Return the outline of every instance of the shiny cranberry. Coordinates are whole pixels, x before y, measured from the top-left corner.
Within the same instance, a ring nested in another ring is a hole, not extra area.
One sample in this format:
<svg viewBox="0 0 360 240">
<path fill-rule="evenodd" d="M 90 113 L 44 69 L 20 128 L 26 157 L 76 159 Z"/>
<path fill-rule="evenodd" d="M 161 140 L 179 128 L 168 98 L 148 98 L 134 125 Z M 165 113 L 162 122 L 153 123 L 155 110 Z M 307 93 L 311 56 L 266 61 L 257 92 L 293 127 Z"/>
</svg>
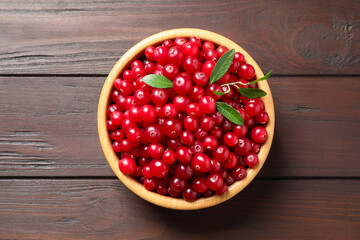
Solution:
<svg viewBox="0 0 360 240">
<path fill-rule="evenodd" d="M 164 76 L 169 79 L 172 80 L 179 74 L 179 67 L 176 65 L 171 63 L 166 65 L 165 65 L 163 69 L 164 73 Z"/>
<path fill-rule="evenodd" d="M 238 139 L 238 143 L 233 147 L 234 152 L 239 155 L 241 156 L 245 155 L 251 151 L 251 142 L 248 138 L 244 137 Z"/>
<path fill-rule="evenodd" d="M 194 137 L 198 140 L 203 140 L 208 134 L 206 131 L 200 128 L 197 128 L 194 133 Z"/>
<path fill-rule="evenodd" d="M 134 173 L 136 169 L 136 165 L 134 160 L 131 158 L 124 158 L 119 161 L 119 168 L 122 173 L 127 174 L 132 174 Z"/>
<path fill-rule="evenodd" d="M 191 131 L 186 130 L 184 131 L 180 134 L 180 139 L 183 144 L 184 142 L 184 144 L 189 146 L 193 144 L 195 139 L 194 140 L 194 136 Z"/>
<path fill-rule="evenodd" d="M 265 128 L 261 126 L 256 126 L 258 127 L 253 128 L 251 132 L 251 138 L 252 138 L 254 142 L 259 143 L 264 143 L 266 140 L 268 136 L 267 132 Z"/>
<path fill-rule="evenodd" d="M 255 124 L 255 118 L 248 115 L 246 117 L 245 123 L 248 128 L 252 128 Z"/>
<path fill-rule="evenodd" d="M 173 41 L 171 40 L 166 40 L 162 43 L 162 47 L 163 46 L 169 49 L 170 48 L 174 45 Z"/>
<path fill-rule="evenodd" d="M 147 105 L 149 104 L 142 106 L 140 112 L 141 110 L 141 116 L 143 121 L 146 122 L 154 122 L 156 119 L 156 113 L 154 107 L 151 105 Z"/>
<path fill-rule="evenodd" d="M 129 119 L 134 122 L 140 122 L 142 119 L 141 115 L 141 111 L 140 110 L 142 109 L 138 106 L 134 106 L 130 108 L 129 113 Z"/>
<path fill-rule="evenodd" d="M 211 114 L 208 116 L 211 117 L 213 120 L 215 125 L 219 125 L 223 122 L 224 118 L 224 116 L 218 111 L 216 110 Z"/>
<path fill-rule="evenodd" d="M 175 78 L 173 82 L 173 88 L 176 93 L 182 95 L 184 95 L 190 92 L 192 87 L 192 83 L 191 79 L 185 77 L 179 76 Z"/>
<path fill-rule="evenodd" d="M 210 117 L 203 117 L 200 122 L 200 125 L 203 130 L 207 131 L 213 128 L 214 126 L 214 122 L 212 118 Z"/>
<path fill-rule="evenodd" d="M 140 142 L 142 137 L 143 133 L 140 128 L 134 127 L 130 127 L 126 133 L 127 138 L 133 143 Z"/>
<path fill-rule="evenodd" d="M 177 151 L 178 148 L 182 146 L 183 146 L 183 145 L 179 139 L 177 138 L 171 138 L 167 139 L 167 144 L 168 148 L 174 151 Z"/>
<path fill-rule="evenodd" d="M 189 57 L 186 57 L 182 65 L 186 72 L 193 74 L 200 70 L 200 69 L 202 65 L 200 61 L 195 57 L 191 56 L 187 56 Z"/>
<path fill-rule="evenodd" d="M 119 141 L 123 140 L 125 136 L 125 132 L 119 129 L 120 130 L 118 130 L 111 132 L 110 137 L 111 139 L 115 141 Z"/>
<path fill-rule="evenodd" d="M 130 107 L 136 106 L 136 105 L 135 101 L 134 96 L 130 96 L 126 97 L 124 104 L 124 106 L 126 110 L 130 110 L 132 108 Z"/>
<path fill-rule="evenodd" d="M 263 111 L 264 112 L 262 112 L 256 116 L 256 121 L 261 124 L 265 124 L 269 121 L 269 117 L 268 113 Z"/>
<path fill-rule="evenodd" d="M 222 162 L 228 159 L 230 153 L 229 149 L 225 146 L 221 145 L 222 146 L 218 146 L 215 150 L 213 154 L 214 158 L 219 161 Z"/>
<path fill-rule="evenodd" d="M 180 121 L 176 119 L 166 119 L 162 126 L 162 130 L 163 134 L 169 137 L 174 138 L 179 136 L 182 130 L 182 125 Z"/>
<path fill-rule="evenodd" d="M 137 105 L 141 106 L 149 103 L 150 101 L 150 93 L 145 89 L 139 89 L 137 90 L 136 90 L 133 96 L 134 96 L 134 100 Z"/>
<path fill-rule="evenodd" d="M 220 46 L 216 49 L 217 55 L 218 53 L 219 58 L 225 53 L 230 50 L 226 47 L 224 46 Z"/>
<path fill-rule="evenodd" d="M 153 158 L 159 158 L 163 155 L 164 151 L 164 148 L 162 144 L 158 143 L 153 143 L 149 145 L 148 146 L 148 154 Z"/>
<path fill-rule="evenodd" d="M 235 146 L 238 142 L 238 136 L 233 132 L 229 132 L 224 135 L 224 139 L 223 139 L 225 144 L 230 147 L 231 147 Z"/>
<path fill-rule="evenodd" d="M 258 154 L 260 150 L 260 144 L 258 143 L 252 142 L 252 146 L 251 151 L 257 153 Z"/>
<path fill-rule="evenodd" d="M 191 166 L 180 163 L 180 164 L 177 165 L 175 171 L 176 176 L 177 176 L 181 179 L 186 180 L 190 179 L 194 174 L 194 170 Z"/>
<path fill-rule="evenodd" d="M 178 192 L 177 192 L 170 188 L 172 187 L 168 186 L 167 189 L 168 194 L 172 197 L 176 198 L 180 196 L 182 194 Z"/>
<path fill-rule="evenodd" d="M 203 86 L 207 84 L 208 84 L 209 80 L 209 79 L 203 72 L 199 71 L 200 72 L 196 72 L 192 77 L 192 79 L 196 85 Z"/>
<path fill-rule="evenodd" d="M 155 179 L 153 178 L 146 178 L 145 177 L 144 182 L 143 184 L 145 188 L 149 191 L 155 190 L 157 186 L 157 183 Z"/>
<path fill-rule="evenodd" d="M 228 188 L 229 187 L 225 184 L 223 184 L 223 186 L 219 189 L 215 191 L 215 194 L 220 196 L 221 195 L 222 195 L 227 192 Z"/>
<path fill-rule="evenodd" d="M 175 96 L 173 100 L 173 104 L 177 106 L 178 111 L 186 111 L 186 108 L 188 104 L 190 104 L 191 101 L 189 97 L 185 95 L 178 95 L 176 96 Z"/>
<path fill-rule="evenodd" d="M 236 60 L 241 64 L 245 63 L 245 59 L 244 55 L 239 52 L 236 52 L 234 56 L 234 60 Z"/>
<path fill-rule="evenodd" d="M 255 75 L 255 70 L 253 66 L 249 64 L 242 64 L 238 69 L 237 74 L 239 78 L 246 79 L 252 79 Z"/>
<path fill-rule="evenodd" d="M 259 102 L 254 100 L 251 100 L 246 103 L 244 108 L 246 112 L 249 116 L 255 116 L 261 113 L 262 109 L 261 110 L 261 106 Z"/>
<path fill-rule="evenodd" d="M 160 159 L 153 159 L 150 163 L 150 169 L 152 173 L 155 177 L 162 178 L 166 176 L 169 172 L 169 165 L 165 163 Z"/>
<path fill-rule="evenodd" d="M 199 126 L 199 122 L 197 118 L 189 116 L 188 116 L 184 119 L 183 124 L 184 128 L 189 131 L 195 131 Z"/>
<path fill-rule="evenodd" d="M 148 74 L 153 74 L 156 69 L 155 66 L 156 65 L 152 62 L 147 63 L 144 67 L 144 68 Z"/>
<path fill-rule="evenodd" d="M 163 113 L 165 117 L 169 118 L 173 118 L 177 115 L 178 111 L 175 105 L 173 104 L 166 104 L 163 108 Z"/>
<path fill-rule="evenodd" d="M 191 162 L 192 154 L 191 150 L 188 148 L 184 146 L 181 146 L 177 148 L 176 153 L 176 157 L 178 161 L 184 164 L 189 164 Z"/>
<path fill-rule="evenodd" d="M 213 98 L 209 96 L 205 96 L 201 98 L 198 103 L 200 108 L 200 111 L 205 114 L 209 114 L 215 111 L 216 107 L 216 103 L 214 99 L 215 98 Z"/>
<path fill-rule="evenodd" d="M 202 50 L 205 52 L 209 49 L 213 49 L 214 51 L 215 47 L 214 44 L 211 42 L 204 42 L 202 46 Z"/>
<path fill-rule="evenodd" d="M 151 101 L 157 105 L 159 105 L 161 106 L 165 104 L 168 99 L 168 94 L 166 90 L 162 89 L 154 89 L 151 94 Z"/>
<path fill-rule="evenodd" d="M 195 201 L 197 197 L 197 192 L 191 187 L 190 186 L 186 187 L 182 192 L 182 195 L 185 200 L 188 201 Z"/>
<path fill-rule="evenodd" d="M 209 131 L 208 135 L 211 136 L 215 137 L 217 139 L 221 139 L 222 135 L 223 137 L 223 132 L 220 127 L 215 126 L 214 128 Z"/>
<path fill-rule="evenodd" d="M 189 43 L 190 42 L 195 44 L 197 48 L 200 48 L 201 46 L 201 41 L 199 37 L 192 37 L 189 39 Z"/>
<path fill-rule="evenodd" d="M 200 113 L 200 108 L 198 104 L 196 103 L 192 103 L 188 104 L 186 108 L 186 112 L 189 116 L 194 117 L 199 116 L 201 112 Z"/>
<path fill-rule="evenodd" d="M 192 158 L 191 163 L 192 168 L 196 171 L 200 173 L 204 173 L 210 171 L 211 169 L 211 164 L 210 159 L 207 155 L 203 154 L 197 154 Z"/>
<path fill-rule="evenodd" d="M 223 96 L 214 94 L 214 91 L 222 92 L 222 89 L 220 85 L 216 83 L 215 83 L 208 85 L 208 87 L 206 89 L 206 95 L 210 96 L 211 97 L 217 101 L 221 99 L 222 97 Z"/>
<path fill-rule="evenodd" d="M 201 194 L 205 197 L 209 197 L 213 195 L 215 193 L 211 190 L 209 189 Z"/>
<path fill-rule="evenodd" d="M 232 172 L 232 176 L 237 180 L 241 180 L 245 178 L 247 175 L 247 173 L 245 167 L 241 165 L 237 165 L 233 170 Z"/>
<path fill-rule="evenodd" d="M 197 57 L 199 52 L 199 48 L 195 44 L 191 42 L 187 42 L 182 45 L 182 49 L 183 53 L 187 56 L 190 56 Z"/>
<path fill-rule="evenodd" d="M 205 179 L 201 177 L 198 177 L 193 180 L 192 185 L 193 189 L 197 192 L 201 192 L 202 193 L 208 190 L 208 187 L 206 185 L 206 181 Z"/>
<path fill-rule="evenodd" d="M 168 52 L 168 59 L 169 63 L 176 64 L 174 65 L 180 66 L 182 63 L 185 57 L 184 53 L 182 51 L 181 47 L 177 46 L 173 46 L 175 47 L 170 48 Z"/>
<path fill-rule="evenodd" d="M 122 78 L 123 76 L 123 79 L 130 82 L 134 80 L 135 78 L 133 72 L 130 70 L 125 70 L 123 73 Z"/>
<path fill-rule="evenodd" d="M 238 159 L 236 154 L 232 152 L 230 152 L 228 159 L 226 161 L 222 162 L 222 166 L 227 169 L 231 169 L 235 167 L 238 163 Z"/>
<path fill-rule="evenodd" d="M 116 111 L 112 113 L 110 118 L 113 124 L 117 125 L 121 125 L 124 118 L 123 115 L 123 113 L 118 111 Z"/>
<path fill-rule="evenodd" d="M 238 137 L 240 138 L 245 137 L 248 131 L 248 129 L 246 125 L 235 125 L 233 128 L 233 134 L 234 132 L 237 136 Z"/>
<path fill-rule="evenodd" d="M 166 196 L 167 194 L 167 187 L 162 185 L 158 185 L 156 188 L 156 192 L 161 195 Z"/>
<path fill-rule="evenodd" d="M 146 76 L 147 74 L 147 73 L 144 67 L 136 67 L 132 70 L 133 72 L 133 74 L 135 79 Z"/>
<path fill-rule="evenodd" d="M 143 140 L 145 140 L 147 142 L 152 143 L 159 142 L 162 138 L 163 135 L 162 134 L 160 126 L 156 125 L 150 125 L 145 128 L 143 132 Z"/>
<path fill-rule="evenodd" d="M 210 173 L 206 180 L 206 186 L 210 189 L 215 191 L 219 189 L 223 186 L 224 183 L 222 177 L 217 173 Z"/>
<path fill-rule="evenodd" d="M 116 104 L 114 104 L 110 105 L 107 109 L 107 116 L 110 117 L 112 113 L 119 110 L 120 112 L 120 110 Z"/>
<path fill-rule="evenodd" d="M 160 46 L 155 48 L 153 56 L 155 61 L 159 63 L 160 64 L 165 65 L 167 63 L 168 59 L 168 49 L 162 46 Z"/>
<path fill-rule="evenodd" d="M 150 164 L 148 164 L 142 167 L 144 168 L 142 169 L 144 177 L 147 178 L 152 178 L 154 176 L 151 170 Z"/>
<path fill-rule="evenodd" d="M 228 70 L 230 73 L 235 73 L 238 69 L 240 66 L 240 62 L 238 60 L 234 59 L 231 64 Z"/>
<path fill-rule="evenodd" d="M 187 184 L 185 180 L 183 180 L 176 176 L 175 176 L 173 177 L 172 177 L 170 181 L 170 185 L 171 189 L 177 192 L 180 192 L 185 189 L 185 188 Z"/>
<path fill-rule="evenodd" d="M 195 140 L 193 144 L 190 147 L 190 149 L 193 155 L 197 154 L 201 154 L 205 152 L 204 146 L 203 145 L 201 141 L 197 140 Z"/>
<path fill-rule="evenodd" d="M 181 46 L 187 42 L 187 39 L 183 37 L 177 37 L 174 41 L 174 45 L 177 46 L 183 47 Z"/>
<path fill-rule="evenodd" d="M 221 128 L 224 132 L 228 132 L 231 131 L 234 125 L 230 120 L 226 119 L 224 119 L 224 120 L 220 126 Z"/>
<path fill-rule="evenodd" d="M 259 160 L 257 154 L 255 153 L 248 153 L 250 154 L 245 155 L 243 159 L 244 163 L 249 167 L 253 168 L 254 167 L 258 164 Z"/>
<path fill-rule="evenodd" d="M 223 84 L 229 83 L 231 79 L 231 76 L 229 72 L 226 72 L 223 77 L 220 78 L 217 82 L 217 83 L 222 85 Z"/>
<path fill-rule="evenodd" d="M 166 150 L 162 156 L 162 159 L 164 163 L 169 164 L 171 164 L 175 162 L 176 160 L 176 156 L 175 152 L 171 150 L 167 150 L 167 152 Z"/>
<path fill-rule="evenodd" d="M 203 140 L 203 145 L 205 149 L 214 150 L 218 146 L 218 142 L 217 138 L 216 138 L 213 136 L 206 136 Z"/>
<path fill-rule="evenodd" d="M 215 173 L 219 172 L 222 166 L 222 164 L 218 161 L 214 159 L 212 159 L 210 160 L 211 164 L 211 168 L 209 172 L 213 172 L 211 173 L 215 172 Z"/>
<path fill-rule="evenodd" d="M 136 123 L 132 121 L 129 119 L 124 119 L 121 128 L 122 126 L 122 130 L 125 132 L 127 132 L 130 127 L 136 127 Z"/>
<path fill-rule="evenodd" d="M 127 80 L 122 80 L 124 81 L 121 81 L 117 87 L 117 89 L 119 92 L 121 94 L 125 96 L 126 96 L 130 95 L 133 91 L 133 87 L 131 81 Z"/>
<path fill-rule="evenodd" d="M 194 85 L 190 93 L 188 93 L 188 97 L 189 96 L 191 101 L 196 102 L 198 102 L 202 96 L 203 97 L 205 94 L 205 92 L 204 88 L 200 87 L 201 86 Z"/>
<path fill-rule="evenodd" d="M 217 52 L 213 49 L 207 49 L 209 50 L 205 51 L 205 56 L 206 60 L 211 61 L 216 61 L 218 60 L 218 56 Z"/>
<path fill-rule="evenodd" d="M 146 48 L 145 51 L 145 57 L 151 61 L 155 60 L 154 59 L 153 54 L 154 56 L 154 52 L 155 48 L 156 47 L 150 46 Z"/>
</svg>

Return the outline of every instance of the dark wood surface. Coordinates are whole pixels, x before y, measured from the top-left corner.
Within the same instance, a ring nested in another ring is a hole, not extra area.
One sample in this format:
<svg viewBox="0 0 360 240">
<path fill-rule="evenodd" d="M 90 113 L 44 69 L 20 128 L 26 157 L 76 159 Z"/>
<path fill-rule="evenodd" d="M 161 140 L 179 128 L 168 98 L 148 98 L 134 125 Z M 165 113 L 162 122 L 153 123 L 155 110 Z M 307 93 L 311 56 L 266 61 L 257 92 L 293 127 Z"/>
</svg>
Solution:
<svg viewBox="0 0 360 240">
<path fill-rule="evenodd" d="M 180 1 L 0 1 L 0 239 L 228 239 L 360 239 L 360 96 L 360 1 Z M 135 43 L 156 32 L 177 27 L 196 27 L 214 31 L 235 41 L 251 54 L 264 71 L 274 69 L 274 76 L 269 81 L 275 103 L 276 123 L 274 143 L 267 161 L 257 178 L 245 190 L 229 201 L 213 208 L 189 212 L 174 211 L 160 208 L 143 201 L 128 190 L 114 176 L 104 157 L 98 140 L 96 121 L 97 101 L 107 74 L 120 56 Z"/>
</svg>

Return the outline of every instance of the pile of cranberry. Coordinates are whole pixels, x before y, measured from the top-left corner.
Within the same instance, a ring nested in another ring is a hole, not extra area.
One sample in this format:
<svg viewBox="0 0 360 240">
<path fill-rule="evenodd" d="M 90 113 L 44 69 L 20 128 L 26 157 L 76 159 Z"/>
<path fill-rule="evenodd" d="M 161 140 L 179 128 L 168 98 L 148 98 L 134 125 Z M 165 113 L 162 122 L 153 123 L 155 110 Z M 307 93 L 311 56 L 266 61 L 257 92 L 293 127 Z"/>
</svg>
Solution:
<svg viewBox="0 0 360 240">
<path fill-rule="evenodd" d="M 223 46 L 215 47 L 212 42 L 203 42 L 197 37 L 185 38 L 179 37 L 174 40 L 166 40 L 159 46 L 149 46 L 145 50 L 143 59 L 131 62 L 130 69 L 124 71 L 114 82 L 114 88 L 111 94 L 112 103 L 107 110 L 107 125 L 113 144 L 113 149 L 119 156 L 119 167 L 122 173 L 134 176 L 147 190 L 174 197 L 182 197 L 188 201 L 193 201 L 200 197 L 208 197 L 214 194 L 223 195 L 235 181 L 244 179 L 247 174 L 246 169 L 255 167 L 259 162 L 257 154 L 267 138 L 267 133 L 264 127 L 270 119 L 264 108 L 262 99 L 250 99 L 242 96 L 233 85 L 226 95 L 215 95 L 214 91 L 226 91 L 228 86 L 220 86 L 227 83 L 240 81 L 244 83 L 254 80 L 255 72 L 253 66 L 245 63 L 244 57 L 240 52 L 236 52 L 230 67 L 224 76 L 215 83 L 209 84 L 210 75 L 217 61 L 228 49 Z M 237 110 L 244 120 L 245 125 L 236 125 L 222 115 L 216 108 L 217 101 L 225 102 Z M 148 74 L 160 74 L 173 81 L 173 88 L 159 89 L 149 86 L 141 80 Z M 242 87 L 257 88 L 256 83 L 252 85 Z"/>
</svg>

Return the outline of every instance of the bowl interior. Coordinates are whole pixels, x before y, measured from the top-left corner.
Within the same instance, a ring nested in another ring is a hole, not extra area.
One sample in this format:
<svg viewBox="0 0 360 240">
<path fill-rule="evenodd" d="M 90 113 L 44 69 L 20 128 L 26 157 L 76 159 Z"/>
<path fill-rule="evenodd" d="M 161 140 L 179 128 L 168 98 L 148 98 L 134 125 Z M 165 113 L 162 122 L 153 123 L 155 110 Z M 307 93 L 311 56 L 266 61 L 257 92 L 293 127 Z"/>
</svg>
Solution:
<svg viewBox="0 0 360 240">
<path fill-rule="evenodd" d="M 104 154 L 110 166 L 119 179 L 133 192 L 142 198 L 156 205 L 168 208 L 182 210 L 188 210 L 199 209 L 213 206 L 223 202 L 234 196 L 247 186 L 254 178 L 260 170 L 266 160 L 271 147 L 274 133 L 275 120 L 273 100 L 267 81 L 262 81 L 258 82 L 258 87 L 267 92 L 267 96 L 263 97 L 265 108 L 269 115 L 269 121 L 266 127 L 268 134 L 268 139 L 262 146 L 258 155 L 259 159 L 259 163 L 256 167 L 247 169 L 247 177 L 241 181 L 238 181 L 229 187 L 229 191 L 221 196 L 214 196 L 207 198 L 201 198 L 193 202 L 188 202 L 184 200 L 161 195 L 154 192 L 147 191 L 141 184 L 129 176 L 122 174 L 118 167 L 118 157 L 112 148 L 112 144 L 106 126 L 107 115 L 106 111 L 110 101 L 110 94 L 113 88 L 113 83 L 120 73 L 127 69 L 131 61 L 143 56 L 143 52 L 147 46 L 153 45 L 155 46 L 167 39 L 174 39 L 179 36 L 188 38 L 193 36 L 197 36 L 203 41 L 210 41 L 217 45 L 222 45 L 240 52 L 245 56 L 245 61 L 253 66 L 256 72 L 256 79 L 264 76 L 258 65 L 249 54 L 238 45 L 232 41 L 218 34 L 209 31 L 198 29 L 187 29 L 175 29 L 158 33 L 151 36 L 141 41 L 126 52 L 114 66 L 108 76 L 105 82 L 100 96 L 98 108 L 98 129 L 100 141 Z"/>
</svg>

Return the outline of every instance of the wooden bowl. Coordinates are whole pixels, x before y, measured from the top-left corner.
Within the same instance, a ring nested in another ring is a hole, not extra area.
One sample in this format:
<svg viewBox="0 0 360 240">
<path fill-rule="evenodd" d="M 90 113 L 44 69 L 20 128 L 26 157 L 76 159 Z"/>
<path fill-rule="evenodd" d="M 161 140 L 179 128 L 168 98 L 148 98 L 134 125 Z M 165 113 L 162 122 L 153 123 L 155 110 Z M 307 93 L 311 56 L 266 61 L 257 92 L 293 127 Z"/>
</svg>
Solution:
<svg viewBox="0 0 360 240">
<path fill-rule="evenodd" d="M 259 164 L 254 168 L 247 169 L 247 177 L 241 181 L 237 181 L 233 185 L 229 186 L 229 191 L 221 196 L 214 196 L 207 198 L 201 198 L 193 202 L 188 202 L 184 200 L 161 195 L 154 192 L 147 191 L 139 182 L 121 172 L 118 167 L 118 158 L 112 147 L 112 143 L 110 139 L 109 134 L 106 128 L 107 113 L 106 112 L 109 105 L 114 81 L 123 71 L 127 69 L 132 61 L 142 56 L 146 47 L 152 45 L 157 45 L 167 39 L 174 39 L 179 36 L 188 38 L 193 36 L 197 36 L 203 41 L 210 41 L 216 44 L 225 46 L 229 49 L 234 49 L 238 52 L 241 52 L 245 57 L 246 62 L 252 65 L 255 69 L 257 78 L 264 77 L 263 73 L 252 57 L 238 45 L 224 36 L 209 31 L 198 29 L 185 28 L 181 29 L 175 29 L 162 32 L 153 35 L 143 40 L 134 46 L 124 54 L 111 70 L 104 84 L 99 100 L 97 120 L 98 120 L 98 131 L 101 145 L 106 158 L 113 171 L 124 185 L 137 195 L 142 198 L 154 204 L 167 208 L 181 210 L 190 210 L 206 208 L 219 204 L 233 197 L 246 187 L 256 176 L 265 162 L 271 147 L 273 139 L 275 122 L 274 108 L 272 96 L 267 81 L 262 81 L 258 82 L 258 87 L 267 92 L 267 96 L 263 97 L 265 108 L 270 118 L 269 122 L 266 127 L 268 134 L 268 138 L 264 145 L 262 146 L 258 155 L 259 159 Z"/>
</svg>

